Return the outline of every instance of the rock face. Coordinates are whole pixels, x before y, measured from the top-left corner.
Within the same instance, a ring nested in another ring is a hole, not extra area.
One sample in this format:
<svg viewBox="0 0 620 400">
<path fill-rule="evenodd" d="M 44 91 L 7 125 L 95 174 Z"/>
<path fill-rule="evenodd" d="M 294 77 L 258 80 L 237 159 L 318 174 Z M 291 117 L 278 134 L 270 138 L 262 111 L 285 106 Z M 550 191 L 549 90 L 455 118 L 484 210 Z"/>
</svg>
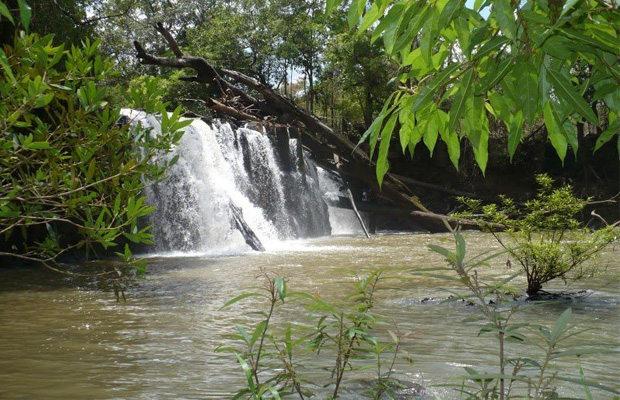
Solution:
<svg viewBox="0 0 620 400">
<path fill-rule="evenodd" d="M 323 201 L 319 185 L 316 166 L 304 155 L 300 141 L 284 131 L 269 130 L 258 126 L 253 129 L 239 127 L 217 120 L 209 124 L 197 118 L 188 128 L 179 145 L 170 157 L 178 156 L 178 162 L 168 171 L 169 179 L 147 188 L 148 201 L 157 208 L 151 218 L 157 251 L 233 251 L 247 248 L 246 237 L 242 236 L 230 206 L 231 202 L 238 208 L 245 223 L 268 249 L 271 241 L 328 235 L 331 231 L 327 206 Z M 159 123 L 156 117 L 128 110 L 133 118 L 158 131 Z"/>
</svg>

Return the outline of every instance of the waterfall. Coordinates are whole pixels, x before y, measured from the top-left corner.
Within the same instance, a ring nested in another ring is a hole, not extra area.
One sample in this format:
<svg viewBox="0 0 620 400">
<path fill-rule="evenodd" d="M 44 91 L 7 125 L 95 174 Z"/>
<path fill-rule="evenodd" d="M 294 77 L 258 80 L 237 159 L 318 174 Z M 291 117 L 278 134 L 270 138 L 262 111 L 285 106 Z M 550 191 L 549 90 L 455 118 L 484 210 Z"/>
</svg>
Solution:
<svg viewBox="0 0 620 400">
<path fill-rule="evenodd" d="M 179 155 L 177 163 L 167 171 L 167 180 L 146 187 L 147 200 L 157 208 L 150 216 L 157 252 L 236 252 L 250 250 L 237 229 L 229 209 L 230 200 L 241 209 L 246 222 L 268 249 L 276 247 L 278 242 L 285 240 L 329 235 L 331 231 L 328 208 L 323 200 L 323 192 L 319 186 L 319 173 L 313 162 L 305 155 L 298 138 L 291 138 L 286 130 L 273 129 L 269 131 L 259 127 L 236 127 L 227 122 L 215 121 L 208 123 L 200 119 L 194 119 L 169 157 Z M 123 113 L 133 122 L 152 129 L 155 135 L 161 129 L 156 117 L 139 111 L 127 110 Z"/>
<path fill-rule="evenodd" d="M 353 210 L 333 207 L 329 205 L 328 209 L 330 225 L 332 230 L 332 234 L 336 235 L 351 234 L 364 234 L 363 230 Z M 347 198 L 348 196 L 344 182 L 336 176 L 324 170 L 319 168 L 318 171 L 321 191 L 323 198 L 337 201 L 339 196 Z M 364 212 L 359 212 L 367 227 L 369 224 L 368 214 Z"/>
</svg>

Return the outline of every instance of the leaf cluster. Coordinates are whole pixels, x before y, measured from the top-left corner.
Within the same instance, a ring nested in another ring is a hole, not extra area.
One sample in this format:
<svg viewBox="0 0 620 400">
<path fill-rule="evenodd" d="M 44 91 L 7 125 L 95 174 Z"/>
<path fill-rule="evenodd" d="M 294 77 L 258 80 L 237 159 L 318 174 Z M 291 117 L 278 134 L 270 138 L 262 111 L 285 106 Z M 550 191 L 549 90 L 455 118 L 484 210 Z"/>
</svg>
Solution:
<svg viewBox="0 0 620 400">
<path fill-rule="evenodd" d="M 61 254 L 79 249 L 85 253 L 111 248 L 122 242 L 151 243 L 150 227 L 141 225 L 139 220 L 154 209 L 146 203 L 142 191 L 147 181 L 162 179 L 165 169 L 174 161 L 165 157 L 182 135 L 182 128 L 190 122 L 180 120 L 180 107 L 169 115 L 159 100 L 156 80 L 149 81 L 144 92 L 129 89 L 124 103 L 162 114 L 162 132 L 155 132 L 133 125 L 122 116 L 121 101 L 112 97 L 103 83 L 113 75 L 112 62 L 98 55 L 99 41 L 86 41 L 80 46 L 54 46 L 52 35 L 42 37 L 22 31 L 16 34 L 13 45 L 0 50 L 0 230 L 0 255 L 41 262 L 52 268 Z M 134 264 L 127 247 L 122 256 L 137 273 L 144 272 L 143 264 Z M 117 270 L 114 275 L 123 275 L 125 271 Z"/>
<path fill-rule="evenodd" d="M 418 143 L 423 142 L 432 153 L 438 138 L 445 142 L 451 160 L 457 170 L 461 152 L 461 142 L 466 139 L 483 174 L 487 165 L 491 121 L 502 121 L 508 132 L 508 149 L 511 159 L 522 139 L 525 126 L 544 123 L 550 141 L 562 161 L 565 157 L 569 146 L 576 155 L 578 144 L 578 127 L 586 123 L 598 127 L 600 133 L 595 150 L 618 135 L 620 108 L 620 68 L 617 57 L 620 50 L 620 12 L 614 2 L 597 0 L 558 2 L 543 0 L 530 0 L 521 2 L 478 0 L 471 5 L 464 0 L 448 0 L 430 1 L 352 0 L 348 5 L 349 23 L 360 32 L 370 29 L 374 40 L 382 39 L 385 49 L 401 66 L 396 79 L 402 84 L 388 100 L 380 115 L 362 138 L 369 141 L 372 155 L 378 143 L 377 176 L 380 184 L 389 167 L 387 156 L 393 132 L 398 132 L 403 152 L 408 151 L 412 156 Z M 338 7 L 343 0 L 331 0 L 326 2 L 328 13 Z M 601 113 L 600 109 L 608 109 L 607 118 Z"/>
</svg>

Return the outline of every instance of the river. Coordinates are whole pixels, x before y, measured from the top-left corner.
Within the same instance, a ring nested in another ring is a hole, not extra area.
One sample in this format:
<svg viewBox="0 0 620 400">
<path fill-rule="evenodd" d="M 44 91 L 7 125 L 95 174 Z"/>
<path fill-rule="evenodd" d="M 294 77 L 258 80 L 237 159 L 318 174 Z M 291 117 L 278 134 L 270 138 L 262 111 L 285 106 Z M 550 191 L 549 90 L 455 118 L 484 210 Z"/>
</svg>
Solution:
<svg viewBox="0 0 620 400">
<path fill-rule="evenodd" d="M 382 234 L 368 239 L 351 236 L 338 236 L 281 243 L 280 248 L 264 253 L 150 255 L 148 275 L 129 290 L 127 302 L 117 302 L 112 294 L 41 269 L 0 269 L 0 398 L 153 398 L 229 398 L 243 385 L 244 377 L 232 354 L 215 352 L 216 347 L 231 345 L 236 323 L 246 325 L 258 317 L 249 313 L 261 305 L 251 298 L 226 310 L 219 310 L 226 301 L 260 283 L 262 268 L 287 278 L 289 290 L 302 290 L 319 294 L 326 300 L 339 301 L 347 291 L 355 272 L 366 268 L 381 267 L 385 276 L 401 278 L 382 281 L 377 293 L 375 312 L 386 320 L 376 327 L 376 336 L 387 340 L 387 329 L 393 320 L 402 332 L 412 331 L 413 335 L 402 346 L 413 357 L 414 365 L 398 361 L 395 373 L 400 380 L 421 384 L 442 399 L 455 398 L 455 392 L 433 385 L 456 382 L 450 378 L 462 375 L 464 365 L 484 371 L 497 363 L 495 340 L 489 335 L 477 336 L 479 325 L 460 322 L 466 317 L 475 315 L 475 308 L 459 302 L 440 303 L 457 285 L 449 281 L 411 275 L 412 270 L 442 265 L 442 258 L 428 251 L 427 244 L 452 245 L 449 235 Z M 578 342 L 610 345 L 609 350 L 620 350 L 620 268 L 618 264 L 620 244 L 605 251 L 597 262 L 606 271 L 571 286 L 571 290 L 589 290 L 586 298 L 537 304 L 523 309 L 517 319 L 550 325 L 566 307 L 572 307 L 574 326 L 589 329 L 578 336 Z M 620 391 L 620 360 L 617 354 L 607 353 L 568 359 L 556 365 L 562 376 L 578 379 L 580 365 L 587 377 Z M 354 393 L 374 378 L 372 369 L 350 372 L 345 398 L 359 398 Z M 491 236 L 480 233 L 467 233 L 468 255 L 497 247 Z M 506 258 L 499 257 L 491 267 L 479 271 L 481 276 L 496 279 L 510 275 L 516 270 L 505 267 Z M 307 315 L 297 306 L 284 305 L 277 317 L 277 321 L 292 320 L 308 324 Z M 328 364 L 328 353 L 302 355 L 303 372 Z M 581 386 L 557 381 L 558 393 L 585 398 Z M 510 344 L 509 351 L 522 346 L 521 354 L 536 355 L 534 347 Z M 612 398 L 609 394 L 594 391 L 594 398 Z M 309 372 L 310 379 L 321 379 L 322 375 Z M 523 287 L 524 279 L 518 278 L 513 285 Z M 560 282 L 550 285 L 550 289 L 562 289 Z M 314 388 L 319 399 L 326 393 Z M 372 361 L 360 361 L 360 365 L 371 365 Z"/>
</svg>

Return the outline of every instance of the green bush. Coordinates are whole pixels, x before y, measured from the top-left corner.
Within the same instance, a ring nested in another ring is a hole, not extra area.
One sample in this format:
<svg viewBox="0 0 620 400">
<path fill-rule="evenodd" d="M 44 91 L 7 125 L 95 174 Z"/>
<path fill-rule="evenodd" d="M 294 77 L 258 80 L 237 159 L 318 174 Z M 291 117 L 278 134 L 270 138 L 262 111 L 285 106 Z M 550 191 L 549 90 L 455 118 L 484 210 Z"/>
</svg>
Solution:
<svg viewBox="0 0 620 400">
<path fill-rule="evenodd" d="M 171 162 L 166 155 L 182 135 L 181 129 L 190 122 L 179 120 L 180 108 L 168 116 L 164 104 L 157 100 L 159 94 L 155 80 L 148 81 L 143 92 L 128 91 L 129 106 L 143 107 L 150 112 L 159 112 L 162 116 L 162 132 L 157 134 L 122 121 L 120 102 L 110 96 L 110 90 L 101 84 L 113 74 L 112 63 L 98 55 L 98 41 L 65 50 L 64 46 L 54 46 L 52 35 L 42 37 L 22 31 L 16 34 L 13 45 L 0 50 L 0 257 L 15 257 L 26 260 L 41 262 L 51 268 L 58 269 L 56 261 L 61 254 L 77 250 L 88 256 L 89 252 L 113 247 L 121 242 L 150 243 L 149 227 L 139 228 L 138 220 L 153 210 L 146 203 L 142 191 L 147 181 L 160 179 Z M 126 245 L 125 251 L 119 254 L 140 273 L 145 265 L 135 263 Z M 22 24 L 26 27 L 29 16 L 22 13 Z M 117 270 L 114 274 L 123 275 L 125 271 Z"/>
<path fill-rule="evenodd" d="M 468 211 L 459 215 L 476 220 L 483 229 L 491 231 L 497 240 L 523 269 L 527 278 L 527 294 L 531 296 L 538 294 L 545 283 L 557 278 L 562 278 L 566 284 L 597 272 L 594 264 L 588 263 L 607 245 L 617 239 L 618 231 L 610 226 L 594 231 L 587 229 L 575 218 L 584 208 L 591 199 L 584 200 L 576 197 L 570 185 L 554 189 L 552 180 L 548 175 L 537 175 L 538 192 L 534 198 L 522 205 L 518 205 L 511 199 L 503 197 L 501 205 L 492 204 L 484 205 L 478 200 L 459 198 L 467 206 Z M 504 227 L 506 232 L 498 232 L 499 227 Z"/>
</svg>

